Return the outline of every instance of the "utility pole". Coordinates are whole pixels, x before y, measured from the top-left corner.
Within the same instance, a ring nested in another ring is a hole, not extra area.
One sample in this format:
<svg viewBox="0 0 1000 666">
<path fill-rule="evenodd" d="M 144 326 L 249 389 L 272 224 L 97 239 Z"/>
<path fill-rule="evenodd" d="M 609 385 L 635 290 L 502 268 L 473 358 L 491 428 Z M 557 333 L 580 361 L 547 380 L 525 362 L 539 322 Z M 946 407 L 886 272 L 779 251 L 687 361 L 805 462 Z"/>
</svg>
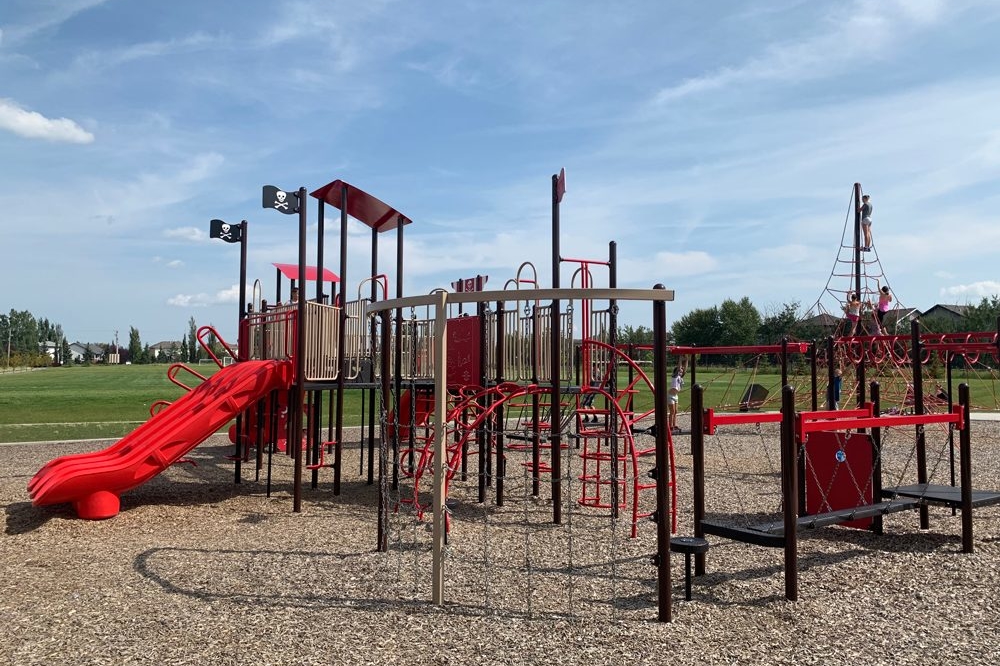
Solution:
<svg viewBox="0 0 1000 666">
<path fill-rule="evenodd" d="M 10 321 L 8 318 L 8 334 L 7 357 L 7 367 L 10 368 L 11 362 L 11 346 L 12 330 L 12 326 Z"/>
</svg>

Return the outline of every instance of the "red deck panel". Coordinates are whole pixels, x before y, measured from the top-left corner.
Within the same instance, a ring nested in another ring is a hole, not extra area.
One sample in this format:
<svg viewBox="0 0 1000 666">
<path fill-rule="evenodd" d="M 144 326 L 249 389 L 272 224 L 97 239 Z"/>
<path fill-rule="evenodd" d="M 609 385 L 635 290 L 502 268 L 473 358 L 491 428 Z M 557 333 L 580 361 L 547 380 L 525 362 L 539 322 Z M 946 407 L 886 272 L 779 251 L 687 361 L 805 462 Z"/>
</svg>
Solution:
<svg viewBox="0 0 1000 666">
<path fill-rule="evenodd" d="M 299 280 L 298 264 L 276 263 L 272 264 L 279 269 L 283 275 L 291 280 Z M 325 282 L 339 282 L 340 280 L 338 276 L 328 269 L 323 268 L 323 276 Z M 313 266 L 306 266 L 306 281 L 315 281 L 317 277 L 317 267 Z"/>
<path fill-rule="evenodd" d="M 342 201 L 342 194 L 343 188 L 347 187 L 347 213 L 351 216 L 379 232 L 379 233 L 397 228 L 402 215 L 402 224 L 411 224 L 411 220 L 392 207 L 373 196 L 356 187 L 338 179 L 313 191 L 310 196 L 320 199 L 333 206 L 340 209 Z"/>
</svg>

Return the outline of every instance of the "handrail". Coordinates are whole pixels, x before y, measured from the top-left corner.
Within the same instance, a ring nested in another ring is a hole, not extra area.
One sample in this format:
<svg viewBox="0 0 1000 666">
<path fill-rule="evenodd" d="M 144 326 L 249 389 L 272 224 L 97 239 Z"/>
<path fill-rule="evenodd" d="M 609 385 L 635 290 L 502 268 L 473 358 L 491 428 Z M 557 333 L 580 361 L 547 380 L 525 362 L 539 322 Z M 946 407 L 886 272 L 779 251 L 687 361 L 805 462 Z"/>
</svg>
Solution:
<svg viewBox="0 0 1000 666">
<path fill-rule="evenodd" d="M 183 370 L 197 377 L 203 382 L 207 380 L 207 378 L 183 363 L 175 363 L 168 367 L 167 376 L 168 380 L 188 392 L 192 391 L 193 389 L 175 378 L 179 371 Z"/>
<path fill-rule="evenodd" d="M 198 342 L 220 368 L 225 367 L 207 342 L 203 339 L 210 333 L 214 335 L 217 341 L 228 353 L 231 358 L 239 358 L 239 356 L 223 338 L 219 334 L 213 326 L 206 325 L 199 328 L 196 335 Z"/>
</svg>

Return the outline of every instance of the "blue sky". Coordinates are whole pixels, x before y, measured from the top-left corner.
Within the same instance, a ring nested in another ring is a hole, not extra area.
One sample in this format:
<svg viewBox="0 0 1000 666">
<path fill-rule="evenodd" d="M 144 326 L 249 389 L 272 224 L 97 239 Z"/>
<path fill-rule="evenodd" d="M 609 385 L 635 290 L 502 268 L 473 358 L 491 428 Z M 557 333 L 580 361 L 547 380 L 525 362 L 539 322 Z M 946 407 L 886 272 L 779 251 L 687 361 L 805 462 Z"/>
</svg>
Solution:
<svg viewBox="0 0 1000 666">
<path fill-rule="evenodd" d="M 181 337 L 191 316 L 232 336 L 237 315 L 238 247 L 207 238 L 209 219 L 249 220 L 249 273 L 273 293 L 273 262 L 296 262 L 296 219 L 261 209 L 261 185 L 314 188 L 340 177 L 393 205 L 415 221 L 406 232 L 406 292 L 414 295 L 481 273 L 499 288 L 525 260 L 537 264 L 545 286 L 550 286 L 550 176 L 565 166 L 569 188 L 562 205 L 563 255 L 603 259 L 610 239 L 618 241 L 619 286 L 647 287 L 660 281 L 677 293 L 668 317 L 747 295 L 764 311 L 796 299 L 807 309 L 822 294 L 838 255 L 854 181 L 860 181 L 875 203 L 874 239 L 882 269 L 901 303 L 924 310 L 937 302 L 965 303 L 999 291 L 1000 183 L 1000 2 L 975 0 L 721 1 L 708 3 L 618 2 L 256 1 L 4 0 L 0 8 L 0 204 L 3 209 L 0 311 L 25 310 L 62 324 L 70 340 L 108 341 L 136 326 L 146 344 Z M 353 224 L 347 294 L 370 270 L 369 231 Z M 396 238 L 383 234 L 381 270 L 391 274 Z M 338 224 L 329 223 L 326 262 L 336 271 Z M 646 309 L 625 308 L 625 323 L 649 325 Z"/>
</svg>

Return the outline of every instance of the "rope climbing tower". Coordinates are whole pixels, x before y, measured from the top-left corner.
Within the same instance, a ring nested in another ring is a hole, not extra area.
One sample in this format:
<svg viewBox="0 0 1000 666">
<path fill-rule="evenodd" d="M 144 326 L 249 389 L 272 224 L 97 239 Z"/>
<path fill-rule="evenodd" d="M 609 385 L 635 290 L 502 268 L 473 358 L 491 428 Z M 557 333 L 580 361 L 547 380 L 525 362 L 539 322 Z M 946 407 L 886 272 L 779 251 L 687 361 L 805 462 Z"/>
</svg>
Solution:
<svg viewBox="0 0 1000 666">
<path fill-rule="evenodd" d="M 908 322 L 906 314 L 915 312 L 900 301 L 883 267 L 873 238 L 870 246 L 865 246 L 862 222 L 862 199 L 864 195 L 860 183 L 854 183 L 837 255 L 823 291 L 806 313 L 806 317 L 828 315 L 839 319 L 835 337 L 851 336 L 851 323 L 844 315 L 844 306 L 848 302 L 850 294 L 858 294 L 861 304 L 860 316 L 855 335 L 880 335 L 879 326 L 876 315 L 881 287 L 888 287 L 893 298 L 892 311 L 895 316 L 886 319 L 886 329 L 883 334 L 906 334 Z"/>
</svg>

